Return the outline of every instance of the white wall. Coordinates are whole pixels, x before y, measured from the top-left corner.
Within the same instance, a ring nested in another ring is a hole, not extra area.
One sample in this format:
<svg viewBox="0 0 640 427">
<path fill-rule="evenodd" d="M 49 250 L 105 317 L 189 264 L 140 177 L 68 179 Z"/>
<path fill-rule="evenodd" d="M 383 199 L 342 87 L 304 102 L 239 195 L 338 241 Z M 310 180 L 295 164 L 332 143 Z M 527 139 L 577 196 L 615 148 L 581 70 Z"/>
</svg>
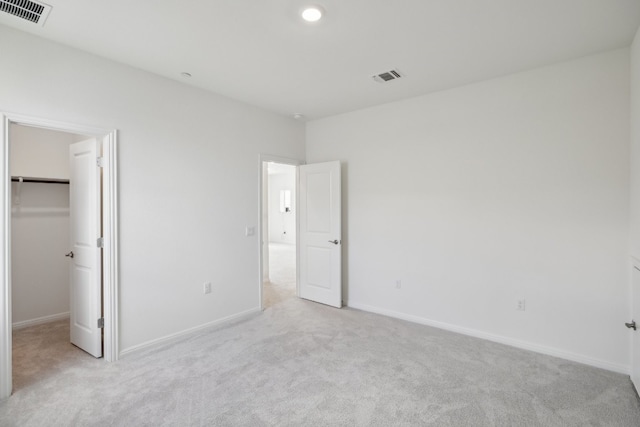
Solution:
<svg viewBox="0 0 640 427">
<path fill-rule="evenodd" d="M 68 133 L 18 125 L 10 126 L 10 156 L 11 175 L 15 176 L 57 179 L 69 179 L 69 153 L 68 148 L 70 143 L 77 142 L 80 136 Z"/>
<path fill-rule="evenodd" d="M 348 305 L 437 325 L 621 371 L 628 370 L 628 333 L 622 324 L 628 316 L 628 299 L 629 131 L 629 49 L 621 49 L 493 80 L 311 122 L 307 126 L 307 161 L 343 161 L 345 226 L 344 238 Z M 516 311 L 516 301 L 526 298 L 526 311 Z M 401 289 L 396 289 L 395 280 L 401 280 Z"/>
<path fill-rule="evenodd" d="M 64 256 L 69 250 L 69 185 L 63 184 L 23 183 L 20 192 L 20 205 L 12 205 L 12 256 L 11 260 L 12 276 L 12 320 L 14 325 L 29 324 L 34 321 L 51 316 L 64 315 L 69 312 L 69 270 L 68 259 Z M 12 193 L 16 193 L 17 184 L 12 183 Z"/>
<path fill-rule="evenodd" d="M 631 230 L 630 249 L 631 255 L 640 260 L 640 29 L 636 34 L 634 41 L 631 47 L 631 157 L 631 190 L 630 194 L 631 202 L 631 211 L 630 215 L 631 223 Z"/>
<path fill-rule="evenodd" d="M 304 160 L 304 126 L 292 119 L 268 113 L 256 108 L 17 31 L 0 26 L 0 51 L 3 57 L 0 72 L 0 110 L 65 122 L 119 130 L 120 320 L 120 349 L 125 351 L 161 338 L 232 316 L 259 310 L 258 289 L 260 281 L 258 236 L 245 237 L 245 227 L 259 225 L 259 201 L 260 153 Z M 202 288 L 205 281 L 213 282 L 213 293 L 204 296 Z M 176 67 L 176 77 L 184 69 Z"/>
<path fill-rule="evenodd" d="M 291 165 L 289 173 L 279 173 L 269 175 L 269 241 L 279 243 L 295 244 L 296 240 L 296 214 L 295 210 L 296 202 L 296 180 L 295 167 Z M 289 190 L 291 193 L 291 211 L 287 213 L 280 212 L 280 191 Z"/>
<path fill-rule="evenodd" d="M 11 224 L 12 246 L 11 262 L 12 268 L 12 318 L 14 325 L 25 325 L 37 320 L 69 312 L 69 260 L 64 256 L 69 250 L 69 185 L 63 184 L 26 183 L 12 183 L 12 220 Z M 79 139 L 77 135 L 24 126 L 14 125 L 9 128 L 11 147 L 10 174 L 16 176 L 56 179 L 69 179 L 69 145 Z"/>
</svg>

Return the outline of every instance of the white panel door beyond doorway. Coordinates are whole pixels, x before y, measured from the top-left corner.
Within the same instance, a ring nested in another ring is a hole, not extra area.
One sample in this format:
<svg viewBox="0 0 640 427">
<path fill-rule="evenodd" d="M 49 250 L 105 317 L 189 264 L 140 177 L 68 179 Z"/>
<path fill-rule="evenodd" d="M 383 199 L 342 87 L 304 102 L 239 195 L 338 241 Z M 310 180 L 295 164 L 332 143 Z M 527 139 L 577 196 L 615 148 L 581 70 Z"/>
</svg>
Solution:
<svg viewBox="0 0 640 427">
<path fill-rule="evenodd" d="M 340 161 L 299 166 L 299 212 L 300 236 L 299 261 L 300 271 L 299 296 L 303 298 L 336 307 L 342 307 L 341 264 L 341 178 Z"/>
<path fill-rule="evenodd" d="M 101 250 L 96 243 L 101 234 L 100 209 L 100 169 L 97 165 L 98 143 L 95 138 L 70 145 L 70 231 L 71 252 L 69 253 L 71 269 L 70 274 L 71 287 L 70 291 L 71 335 L 71 343 L 96 357 L 102 357 L 102 330 L 98 324 L 102 311 L 101 270 Z"/>
</svg>

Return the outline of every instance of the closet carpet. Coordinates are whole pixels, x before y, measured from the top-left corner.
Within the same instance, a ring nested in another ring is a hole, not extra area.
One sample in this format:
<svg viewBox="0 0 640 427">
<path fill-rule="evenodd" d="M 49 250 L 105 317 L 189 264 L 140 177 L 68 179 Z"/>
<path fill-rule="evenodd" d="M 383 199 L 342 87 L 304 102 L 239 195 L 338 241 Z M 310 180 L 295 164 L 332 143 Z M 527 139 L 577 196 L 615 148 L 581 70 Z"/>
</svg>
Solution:
<svg viewBox="0 0 640 427">
<path fill-rule="evenodd" d="M 158 347 L 132 354 L 113 364 L 92 358 L 68 343 L 68 321 L 61 321 L 16 331 L 14 335 L 14 395 L 0 404 L 0 426 L 419 426 L 640 426 L 640 405 L 628 376 L 412 323 L 350 309 L 336 309 L 292 297 L 272 303 L 261 315 L 223 327 L 198 332 Z"/>
</svg>

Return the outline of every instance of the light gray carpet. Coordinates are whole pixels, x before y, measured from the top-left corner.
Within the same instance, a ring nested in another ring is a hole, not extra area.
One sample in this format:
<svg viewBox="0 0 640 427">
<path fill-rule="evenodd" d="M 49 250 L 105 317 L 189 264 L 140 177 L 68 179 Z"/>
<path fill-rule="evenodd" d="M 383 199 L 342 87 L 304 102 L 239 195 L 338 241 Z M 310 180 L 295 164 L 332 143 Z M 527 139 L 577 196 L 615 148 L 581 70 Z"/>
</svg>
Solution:
<svg viewBox="0 0 640 427">
<path fill-rule="evenodd" d="M 264 291 L 264 307 L 267 308 L 291 298 L 295 296 L 296 290 L 296 260 L 295 245 L 269 242 L 269 273 L 270 281 L 264 283 L 263 287 Z"/>
<path fill-rule="evenodd" d="M 399 320 L 348 309 L 336 309 L 291 297 L 274 305 L 253 318 L 221 328 L 199 332 L 174 343 L 141 352 L 114 363 L 93 359 L 68 344 L 68 322 L 58 322 L 16 331 L 16 376 L 14 396 L 0 404 L 0 426 L 326 426 L 330 425 L 367 426 L 640 426 L 640 406 L 627 376 Z"/>
</svg>

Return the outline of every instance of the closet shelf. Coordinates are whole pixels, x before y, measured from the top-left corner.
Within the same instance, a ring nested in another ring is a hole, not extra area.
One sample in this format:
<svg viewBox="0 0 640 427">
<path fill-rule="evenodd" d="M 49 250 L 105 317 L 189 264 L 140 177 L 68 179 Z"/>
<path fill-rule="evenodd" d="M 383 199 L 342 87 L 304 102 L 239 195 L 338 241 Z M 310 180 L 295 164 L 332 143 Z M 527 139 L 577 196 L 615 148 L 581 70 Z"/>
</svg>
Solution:
<svg viewBox="0 0 640 427">
<path fill-rule="evenodd" d="M 39 183 L 65 184 L 69 184 L 69 180 L 67 179 L 56 179 L 42 178 L 26 177 L 22 177 L 12 176 L 11 179 L 12 182 L 20 182 L 21 177 L 22 178 L 22 182 Z"/>
</svg>

